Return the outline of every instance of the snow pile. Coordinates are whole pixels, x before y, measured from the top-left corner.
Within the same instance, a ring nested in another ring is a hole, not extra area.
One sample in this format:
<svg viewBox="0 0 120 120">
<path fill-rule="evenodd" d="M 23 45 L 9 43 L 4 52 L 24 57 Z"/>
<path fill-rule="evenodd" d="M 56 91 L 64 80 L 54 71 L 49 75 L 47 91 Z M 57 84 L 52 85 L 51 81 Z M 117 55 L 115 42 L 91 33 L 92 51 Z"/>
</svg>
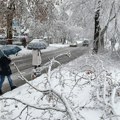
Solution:
<svg viewBox="0 0 120 120">
<path fill-rule="evenodd" d="M 18 88 L 13 91 L 7 93 L 0 97 L 0 120 L 13 120 L 11 119 L 23 120 L 27 119 L 31 120 L 35 119 L 36 120 L 74 120 L 103 120 L 101 119 L 110 120 L 119 120 L 120 112 L 120 103 L 119 74 L 119 69 L 115 71 L 111 68 L 113 64 L 107 64 L 109 60 L 108 59 L 104 61 L 105 57 L 102 55 L 85 55 L 65 65 L 63 65 L 56 69 L 51 72 L 51 67 L 54 62 L 59 63 L 53 59 L 50 63 L 48 67 L 48 73 L 41 76 L 30 82 L 30 86 L 26 84 Z M 35 89 L 32 87 L 34 85 Z"/>
</svg>

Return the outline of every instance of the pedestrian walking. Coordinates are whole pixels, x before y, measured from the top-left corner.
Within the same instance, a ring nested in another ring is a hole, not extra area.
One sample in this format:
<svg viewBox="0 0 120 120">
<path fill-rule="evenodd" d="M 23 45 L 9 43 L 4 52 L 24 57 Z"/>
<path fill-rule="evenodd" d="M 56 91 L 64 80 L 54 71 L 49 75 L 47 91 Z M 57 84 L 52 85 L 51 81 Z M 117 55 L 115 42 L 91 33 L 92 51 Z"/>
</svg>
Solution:
<svg viewBox="0 0 120 120">
<path fill-rule="evenodd" d="M 41 63 L 42 63 L 41 52 L 40 50 L 32 50 L 32 64 L 34 68 L 33 69 L 33 73 L 36 77 L 37 68 L 40 67 Z"/>
<path fill-rule="evenodd" d="M 24 48 L 25 48 L 27 44 L 26 39 L 24 36 L 21 41 L 22 41 L 22 44 Z"/>
<path fill-rule="evenodd" d="M 116 38 L 114 37 L 113 37 L 110 39 L 111 43 L 111 52 L 115 51 Z"/>
<path fill-rule="evenodd" d="M 15 89 L 16 87 L 13 83 L 13 81 L 11 77 L 12 72 L 10 66 L 9 66 L 11 62 L 11 59 L 6 56 L 4 56 L 0 58 L 0 94 L 2 94 L 2 89 L 3 83 L 5 79 L 5 77 L 7 77 L 11 90 Z"/>
</svg>

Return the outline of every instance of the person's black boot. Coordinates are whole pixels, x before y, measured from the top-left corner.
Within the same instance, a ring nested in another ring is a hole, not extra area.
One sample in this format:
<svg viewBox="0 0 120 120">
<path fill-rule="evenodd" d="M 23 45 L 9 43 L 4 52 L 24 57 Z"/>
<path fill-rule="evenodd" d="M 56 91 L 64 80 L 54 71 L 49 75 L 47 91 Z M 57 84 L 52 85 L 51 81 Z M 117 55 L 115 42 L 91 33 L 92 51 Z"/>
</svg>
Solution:
<svg viewBox="0 0 120 120">
<path fill-rule="evenodd" d="M 3 93 L 1 89 L 0 91 L 0 95 L 4 94 Z"/>
<path fill-rule="evenodd" d="M 12 90 L 18 87 L 16 86 L 12 86 L 11 89 Z"/>
</svg>

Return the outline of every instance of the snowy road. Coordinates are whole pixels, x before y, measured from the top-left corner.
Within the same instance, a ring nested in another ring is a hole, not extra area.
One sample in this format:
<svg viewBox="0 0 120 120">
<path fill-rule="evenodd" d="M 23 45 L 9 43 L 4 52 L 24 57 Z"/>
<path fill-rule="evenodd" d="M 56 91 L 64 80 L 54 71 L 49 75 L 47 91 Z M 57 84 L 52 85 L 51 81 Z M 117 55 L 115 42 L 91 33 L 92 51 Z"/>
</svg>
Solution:
<svg viewBox="0 0 120 120">
<path fill-rule="evenodd" d="M 79 47 L 68 47 L 62 48 L 55 50 L 42 53 L 42 66 L 51 59 L 56 56 L 62 53 L 64 53 L 70 51 L 71 55 L 71 57 L 64 56 L 60 57 L 57 59 L 60 63 L 64 64 L 69 62 L 69 61 L 73 60 L 78 57 L 81 56 L 88 51 L 87 49 L 89 48 L 85 47 L 81 47 L 81 45 L 77 46 Z M 20 70 L 27 79 L 31 80 L 32 64 L 32 57 L 30 54 L 19 58 L 17 58 L 13 60 L 16 64 Z M 11 66 L 13 73 L 12 77 L 14 81 L 14 83 L 18 86 L 19 86 L 25 83 L 26 82 L 22 81 L 19 77 L 19 74 L 18 73 L 13 65 L 11 65 Z M 10 90 L 8 83 L 9 82 L 5 82 L 3 87 L 3 91 L 6 92 Z M 58 66 L 56 65 L 55 65 L 54 68 Z"/>
</svg>

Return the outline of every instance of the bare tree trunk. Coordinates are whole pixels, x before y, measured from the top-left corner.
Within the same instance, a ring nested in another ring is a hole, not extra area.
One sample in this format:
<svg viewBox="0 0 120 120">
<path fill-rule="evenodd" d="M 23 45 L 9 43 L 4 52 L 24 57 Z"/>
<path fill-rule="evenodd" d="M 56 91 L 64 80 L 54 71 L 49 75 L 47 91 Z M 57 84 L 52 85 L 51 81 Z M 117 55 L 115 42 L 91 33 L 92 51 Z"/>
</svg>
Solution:
<svg viewBox="0 0 120 120">
<path fill-rule="evenodd" d="M 7 18 L 7 44 L 12 44 L 12 35 L 13 37 L 12 32 L 12 23 L 13 15 L 8 13 Z"/>
<path fill-rule="evenodd" d="M 13 37 L 12 30 L 12 25 L 13 17 L 15 9 L 15 5 L 14 2 L 11 2 L 7 9 L 8 13 L 7 11 L 7 44 L 12 44 L 12 35 Z"/>
<path fill-rule="evenodd" d="M 97 11 L 95 13 L 95 24 L 94 37 L 93 48 L 93 52 L 96 53 L 98 52 L 99 45 L 100 37 L 100 28 L 101 30 L 99 21 L 100 11 L 100 5 L 101 1 L 99 0 L 98 3 L 99 6 L 98 7 Z"/>
<path fill-rule="evenodd" d="M 62 44 L 65 44 L 66 40 L 65 36 L 63 39 L 62 37 Z"/>
<path fill-rule="evenodd" d="M 100 9 L 101 5 L 99 4 L 101 4 L 101 0 L 99 0 L 98 2 L 98 6 L 99 5 L 97 10 L 95 14 L 95 27 L 94 38 L 93 49 L 93 53 L 97 53 L 99 48 L 101 48 L 101 50 L 104 49 L 104 35 L 107 29 L 108 29 L 109 23 L 113 20 L 114 20 L 115 17 L 116 19 L 116 12 L 115 14 L 111 19 L 111 15 L 113 10 L 114 5 L 114 1 L 112 2 L 111 7 L 111 8 L 108 21 L 104 28 L 101 30 L 99 20 L 100 13 Z"/>
</svg>

